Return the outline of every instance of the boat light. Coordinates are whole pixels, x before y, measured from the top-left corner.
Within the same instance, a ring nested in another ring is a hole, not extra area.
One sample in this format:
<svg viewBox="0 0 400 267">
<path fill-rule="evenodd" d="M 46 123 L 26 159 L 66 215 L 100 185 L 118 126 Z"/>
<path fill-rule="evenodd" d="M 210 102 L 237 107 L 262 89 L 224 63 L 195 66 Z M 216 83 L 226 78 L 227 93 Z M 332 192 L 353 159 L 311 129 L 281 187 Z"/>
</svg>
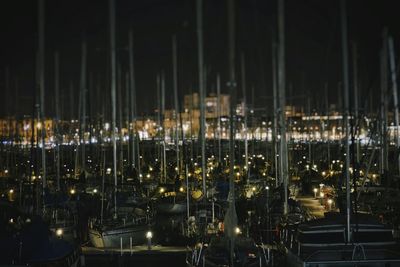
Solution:
<svg viewBox="0 0 400 267">
<path fill-rule="evenodd" d="M 63 230 L 60 228 L 56 230 L 56 234 L 59 238 L 60 237 L 63 235 Z"/>
<path fill-rule="evenodd" d="M 153 233 L 151 231 L 147 231 L 146 233 L 146 237 L 147 239 L 151 239 L 153 237 Z"/>
<path fill-rule="evenodd" d="M 236 227 L 235 230 L 236 235 L 237 234 L 241 234 L 241 231 L 239 227 Z"/>
</svg>

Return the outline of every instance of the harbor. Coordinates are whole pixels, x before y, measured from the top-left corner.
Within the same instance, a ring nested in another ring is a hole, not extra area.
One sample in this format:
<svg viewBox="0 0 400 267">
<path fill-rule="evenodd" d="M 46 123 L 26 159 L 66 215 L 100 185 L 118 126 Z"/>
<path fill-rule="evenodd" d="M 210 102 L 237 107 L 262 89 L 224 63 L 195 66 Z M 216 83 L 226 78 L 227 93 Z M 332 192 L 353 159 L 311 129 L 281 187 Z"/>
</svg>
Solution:
<svg viewBox="0 0 400 267">
<path fill-rule="evenodd" d="M 276 0 L 270 1 L 150 0 L 144 1 L 100 0 L 96 2 L 35 0 L 24 4 L 24 10 L 16 3 L 8 3 L 0 32 L 8 40 L 15 40 L 15 46 L 8 42 L 0 43 L 4 58 L 0 64 L 0 87 L 3 91 L 0 107 L 0 266 L 63 267 L 119 266 L 256 267 L 400 266 L 400 127 L 398 99 L 398 48 L 400 29 L 394 19 L 394 7 L 389 3 L 365 3 L 365 13 L 360 12 L 356 1 L 308 1 Z"/>
</svg>

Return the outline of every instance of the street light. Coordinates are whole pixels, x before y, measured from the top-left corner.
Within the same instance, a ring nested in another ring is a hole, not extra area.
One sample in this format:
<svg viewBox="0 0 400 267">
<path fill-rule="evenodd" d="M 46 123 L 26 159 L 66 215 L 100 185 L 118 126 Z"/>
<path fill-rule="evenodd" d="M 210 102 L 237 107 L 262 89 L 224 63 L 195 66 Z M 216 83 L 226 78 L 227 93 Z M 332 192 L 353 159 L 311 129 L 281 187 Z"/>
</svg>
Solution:
<svg viewBox="0 0 400 267">
<path fill-rule="evenodd" d="M 333 200 L 332 199 L 328 199 L 327 201 L 329 206 L 329 212 L 332 208 Z"/>
<path fill-rule="evenodd" d="M 147 231 L 146 233 L 146 237 L 148 241 L 147 243 L 148 245 L 148 250 L 151 250 L 152 243 L 151 240 L 153 236 L 153 233 L 151 231 Z"/>
<path fill-rule="evenodd" d="M 317 188 L 313 188 L 314 196 L 315 200 L 317 198 L 317 194 L 318 190 Z"/>
</svg>

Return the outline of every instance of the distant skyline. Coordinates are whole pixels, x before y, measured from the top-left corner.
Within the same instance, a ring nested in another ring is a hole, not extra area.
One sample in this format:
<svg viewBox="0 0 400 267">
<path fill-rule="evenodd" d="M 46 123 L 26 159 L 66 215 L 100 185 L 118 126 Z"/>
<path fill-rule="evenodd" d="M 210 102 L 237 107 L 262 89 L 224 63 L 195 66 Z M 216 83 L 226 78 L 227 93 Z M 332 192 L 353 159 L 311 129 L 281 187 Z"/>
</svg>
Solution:
<svg viewBox="0 0 400 267">
<path fill-rule="evenodd" d="M 123 70 L 127 70 L 127 55 L 128 29 L 132 27 L 134 34 L 134 44 L 138 115 L 151 113 L 156 107 L 156 74 L 162 70 L 166 73 L 167 107 L 172 107 L 172 68 L 171 39 L 173 34 L 177 34 L 178 46 L 178 82 L 180 99 L 192 89 L 197 92 L 197 53 L 195 0 L 147 0 L 140 1 L 116 0 L 118 60 Z M 64 114 L 74 107 L 77 113 L 80 61 L 80 44 L 82 36 L 86 36 L 88 51 L 88 81 L 90 94 L 94 95 L 91 84 L 100 85 L 101 97 L 94 98 L 92 110 L 102 105 L 98 100 L 109 98 L 108 68 L 108 0 L 69 1 L 65 0 L 52 1 L 46 0 L 45 32 L 46 66 L 46 116 L 54 115 L 54 73 L 53 54 L 56 49 L 60 55 L 60 80 L 62 93 L 65 97 L 62 104 Z M 337 102 L 338 84 L 341 80 L 341 66 L 339 1 L 333 0 L 286 0 L 286 63 L 288 94 L 298 95 L 307 92 L 313 97 L 312 105 L 322 101 L 324 83 L 328 83 L 330 103 Z M 37 47 L 37 1 L 14 0 L 2 3 L 0 22 L 1 43 L 0 48 L 0 86 L 2 94 L 0 116 L 31 114 L 35 85 L 35 55 Z M 238 86 L 240 82 L 239 54 L 243 53 L 246 59 L 247 99 L 251 102 L 251 90 L 254 86 L 255 107 L 271 107 L 272 102 L 264 96 L 272 96 L 271 44 L 276 26 L 276 0 L 236 0 L 237 68 Z M 368 99 L 371 91 L 377 107 L 379 92 L 379 51 L 382 45 L 382 32 L 385 25 L 394 39 L 396 54 L 400 54 L 400 26 L 397 20 L 398 9 L 395 0 L 374 1 L 348 0 L 349 50 L 353 41 L 357 44 L 359 56 L 360 90 L 361 105 Z M 205 61 L 207 69 L 207 93 L 215 90 L 215 74 L 221 73 L 222 92 L 227 93 L 225 84 L 227 80 L 226 1 L 204 0 L 204 29 Z M 75 104 L 72 108 L 69 103 L 69 89 L 71 82 L 74 86 Z M 9 70 L 9 92 L 5 90 L 5 69 Z M 242 92 L 238 87 L 238 98 Z M 289 104 L 294 100 L 287 99 Z"/>
</svg>

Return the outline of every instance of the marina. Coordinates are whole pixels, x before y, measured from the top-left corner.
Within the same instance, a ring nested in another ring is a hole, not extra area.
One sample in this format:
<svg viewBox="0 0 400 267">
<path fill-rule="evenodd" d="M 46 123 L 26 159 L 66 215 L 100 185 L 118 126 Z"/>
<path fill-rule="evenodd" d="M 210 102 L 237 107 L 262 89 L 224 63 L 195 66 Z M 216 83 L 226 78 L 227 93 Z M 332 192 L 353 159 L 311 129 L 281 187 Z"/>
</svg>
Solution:
<svg viewBox="0 0 400 267">
<path fill-rule="evenodd" d="M 400 134 L 397 84 L 399 27 L 392 21 L 394 9 L 390 3 L 365 3 L 366 12 L 374 14 L 374 19 L 366 19 L 354 1 L 301 1 L 285 0 L 261 1 L 155 0 L 141 1 L 101 0 L 96 3 L 36 0 L 27 4 L 20 24 L 16 22 L 18 6 L 8 2 L 4 36 L 18 41 L 15 48 L 5 41 L 0 50 L 6 51 L 0 70 L 4 75 L 0 82 L 4 95 L 0 105 L 0 266 L 64 267 L 119 266 L 257 267 L 400 266 Z"/>
</svg>

